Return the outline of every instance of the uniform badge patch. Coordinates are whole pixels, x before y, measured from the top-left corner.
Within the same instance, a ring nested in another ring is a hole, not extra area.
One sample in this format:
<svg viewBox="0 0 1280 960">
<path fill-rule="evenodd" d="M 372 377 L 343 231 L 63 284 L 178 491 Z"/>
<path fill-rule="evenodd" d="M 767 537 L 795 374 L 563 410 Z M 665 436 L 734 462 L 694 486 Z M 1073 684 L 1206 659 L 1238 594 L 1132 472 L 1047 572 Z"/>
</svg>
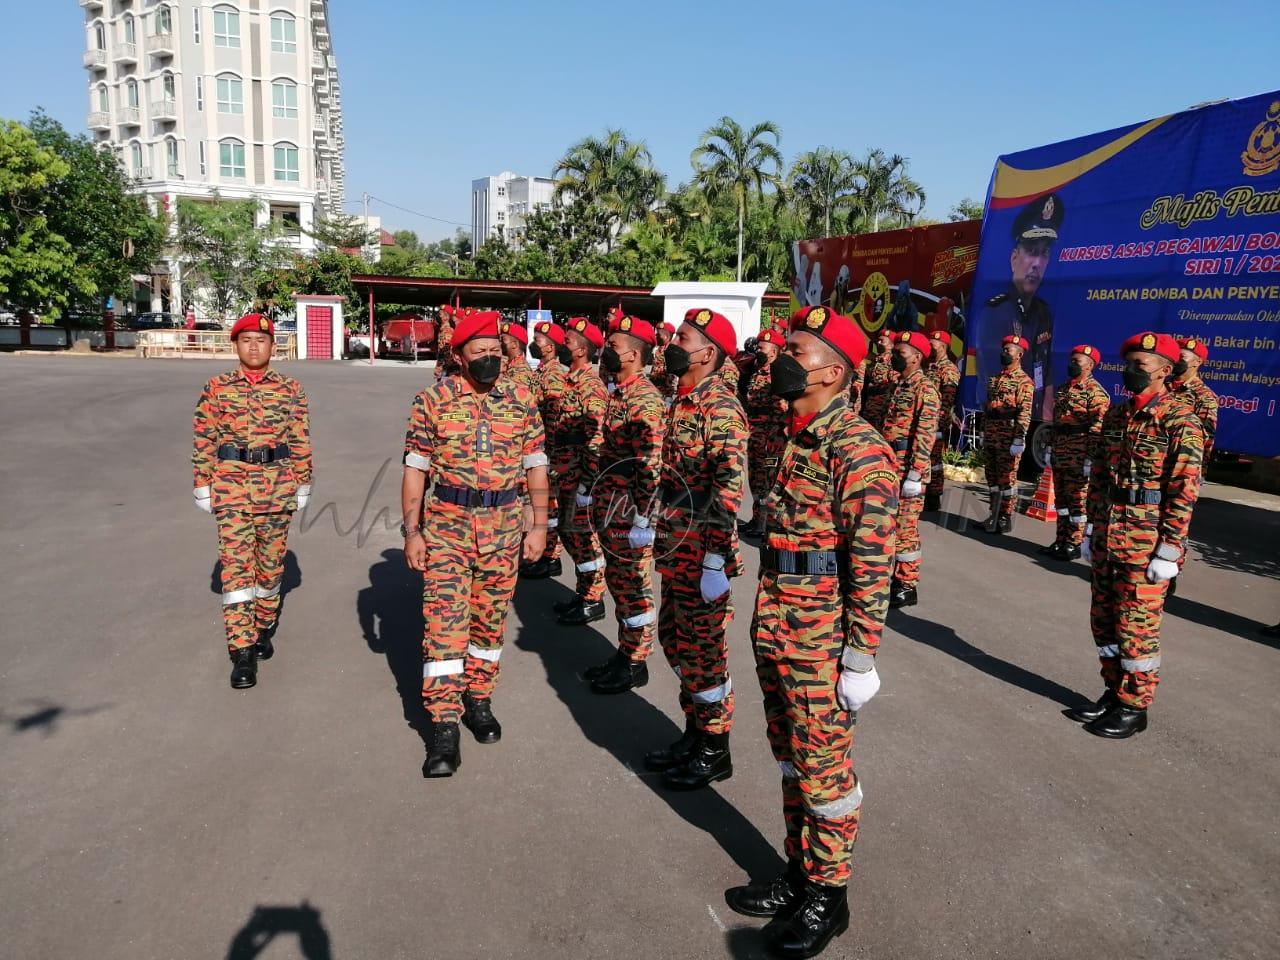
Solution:
<svg viewBox="0 0 1280 960">
<path fill-rule="evenodd" d="M 806 325 L 811 328 L 818 329 L 827 321 L 827 312 L 825 308 L 817 307 L 809 312 L 806 317 Z"/>
<path fill-rule="evenodd" d="M 1141 342 L 1143 349 L 1148 350 L 1153 349 L 1156 345 L 1156 337 L 1152 334 L 1148 333 L 1143 338 Z"/>
</svg>

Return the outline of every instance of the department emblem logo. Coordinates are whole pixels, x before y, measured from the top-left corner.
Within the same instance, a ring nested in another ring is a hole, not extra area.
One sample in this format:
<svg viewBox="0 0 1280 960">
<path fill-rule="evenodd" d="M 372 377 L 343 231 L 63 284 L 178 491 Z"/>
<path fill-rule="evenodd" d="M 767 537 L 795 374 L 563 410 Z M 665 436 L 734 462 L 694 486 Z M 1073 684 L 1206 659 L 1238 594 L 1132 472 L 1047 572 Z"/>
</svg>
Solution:
<svg viewBox="0 0 1280 960">
<path fill-rule="evenodd" d="M 259 316 L 259 327 L 261 331 L 269 331 L 269 324 L 268 320 L 264 317 Z"/>
<path fill-rule="evenodd" d="M 1265 119 L 1253 129 L 1247 141 L 1245 150 L 1241 156 L 1244 174 L 1250 176 L 1262 176 L 1273 172 L 1280 168 L 1280 99 L 1269 105 Z"/>
<path fill-rule="evenodd" d="M 911 334 L 907 331 L 902 331 L 899 336 L 899 342 L 904 343 L 910 343 L 911 339 Z"/>
<path fill-rule="evenodd" d="M 1041 218 L 1042 221 L 1051 221 L 1055 210 L 1055 200 L 1051 195 L 1045 202 L 1042 209 Z"/>
<path fill-rule="evenodd" d="M 1153 334 L 1149 333 L 1142 338 L 1141 345 L 1144 350 L 1152 350 L 1156 345 L 1156 338 Z"/>
<path fill-rule="evenodd" d="M 628 316 L 622 318 L 619 324 L 619 328 L 626 333 L 632 329 L 632 318 Z"/>
<path fill-rule="evenodd" d="M 700 326 L 706 326 L 711 320 L 711 310 L 703 309 L 697 313 L 694 319 L 695 323 Z"/>
<path fill-rule="evenodd" d="M 500 325 L 500 333 L 506 334 L 510 332 L 510 323 L 504 320 Z"/>
<path fill-rule="evenodd" d="M 805 322 L 808 327 L 815 329 L 821 328 L 828 318 L 828 314 L 826 309 L 822 307 L 816 307 L 807 314 Z"/>
<path fill-rule="evenodd" d="M 1186 344 L 1186 348 L 1193 350 L 1197 347 L 1197 341 L 1194 339 L 1189 339 Z"/>
</svg>

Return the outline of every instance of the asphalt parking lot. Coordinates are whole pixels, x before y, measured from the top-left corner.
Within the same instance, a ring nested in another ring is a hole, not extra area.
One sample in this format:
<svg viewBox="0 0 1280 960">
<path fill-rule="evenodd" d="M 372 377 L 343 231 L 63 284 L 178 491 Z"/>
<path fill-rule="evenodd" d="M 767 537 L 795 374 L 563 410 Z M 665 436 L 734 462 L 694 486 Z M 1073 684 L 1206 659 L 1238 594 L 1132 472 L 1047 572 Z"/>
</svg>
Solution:
<svg viewBox="0 0 1280 960">
<path fill-rule="evenodd" d="M 202 382 L 228 362 L 0 356 L 0 577 L 4 628 L 0 649 L 0 954 L 17 958 L 580 958 L 764 956 L 758 926 L 724 907 L 722 889 L 781 867 L 779 774 L 768 752 L 747 635 L 755 577 L 736 581 L 731 663 L 738 691 L 733 778 L 701 794 L 669 794 L 640 764 L 645 751 L 676 736 L 675 677 L 660 668 L 641 692 L 606 699 L 590 695 L 578 674 L 609 651 L 609 629 L 557 628 L 548 607 L 569 589 L 555 580 L 519 587 L 494 710 L 506 728 L 502 743 L 482 748 L 464 736 L 462 771 L 450 781 L 422 780 L 419 584 L 403 564 L 398 531 L 399 460 L 408 405 L 428 368 L 288 363 L 310 394 L 316 459 L 315 497 L 292 531 L 277 651 L 251 692 L 231 691 L 219 612 L 214 523 L 191 505 L 190 416 Z M 893 958 L 1273 958 L 1279 955 L 1280 650 L 1255 632 L 1280 618 L 1280 499 L 1209 483 L 1193 524 L 1192 557 L 1167 612 L 1163 676 L 1148 733 L 1120 744 L 1091 738 L 1058 711 L 1101 690 L 1088 629 L 1087 570 L 1036 556 L 1052 527 L 1020 517 L 1011 536 L 991 541 L 969 527 L 986 510 L 975 492 L 949 488 L 941 522 L 921 524 L 926 548 L 921 605 L 890 616 L 879 660 L 884 688 L 862 715 L 855 754 L 867 797 L 851 895 L 854 923 L 825 956 Z"/>
</svg>

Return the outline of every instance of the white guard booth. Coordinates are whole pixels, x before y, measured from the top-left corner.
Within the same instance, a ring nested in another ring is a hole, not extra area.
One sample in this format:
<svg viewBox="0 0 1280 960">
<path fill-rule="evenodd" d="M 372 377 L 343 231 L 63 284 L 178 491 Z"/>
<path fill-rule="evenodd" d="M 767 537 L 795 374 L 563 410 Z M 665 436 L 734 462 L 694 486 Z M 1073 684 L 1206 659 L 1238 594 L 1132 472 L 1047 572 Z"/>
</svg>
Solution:
<svg viewBox="0 0 1280 960">
<path fill-rule="evenodd" d="M 682 322 L 687 311 L 694 308 L 708 308 L 725 316 L 734 326 L 737 336 L 737 342 L 740 349 L 747 338 L 756 336 L 760 331 L 762 299 L 768 288 L 766 283 L 707 282 L 661 282 L 652 291 L 652 296 L 664 297 L 663 320 L 678 328 Z"/>
<path fill-rule="evenodd" d="M 342 359 L 344 346 L 344 300 L 341 296 L 296 295 L 296 330 L 299 359 Z"/>
</svg>

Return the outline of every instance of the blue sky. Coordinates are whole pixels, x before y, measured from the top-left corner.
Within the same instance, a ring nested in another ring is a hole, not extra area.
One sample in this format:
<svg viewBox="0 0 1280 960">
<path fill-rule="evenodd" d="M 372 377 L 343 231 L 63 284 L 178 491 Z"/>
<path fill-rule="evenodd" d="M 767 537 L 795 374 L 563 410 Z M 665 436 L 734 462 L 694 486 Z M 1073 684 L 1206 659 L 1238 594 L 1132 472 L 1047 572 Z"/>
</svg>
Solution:
<svg viewBox="0 0 1280 960">
<path fill-rule="evenodd" d="M 423 214 L 468 224 L 470 180 L 505 170 L 546 176 L 572 141 L 613 126 L 647 142 L 672 186 L 690 177 L 689 154 L 703 128 L 725 113 L 746 124 L 769 118 L 780 125 L 785 156 L 823 144 L 860 153 L 875 145 L 906 156 L 928 195 L 927 213 L 940 219 L 959 198 L 982 198 L 996 155 L 1180 110 L 1201 101 L 1252 95 L 1277 86 L 1276 56 L 1280 34 L 1274 3 L 1093 3 L 756 2 L 752 0 L 650 0 L 640 3 L 330 0 L 345 110 L 349 207 L 356 209 L 363 191 Z M 83 14 L 75 0 L 41 0 L 33 5 L 0 0 L 7 27 L 0 64 L 0 117 L 22 119 L 38 104 L 74 131 L 83 131 L 88 108 L 87 73 L 80 66 Z M 390 229 L 411 228 L 428 240 L 452 233 L 454 227 L 373 203 Z"/>
</svg>

